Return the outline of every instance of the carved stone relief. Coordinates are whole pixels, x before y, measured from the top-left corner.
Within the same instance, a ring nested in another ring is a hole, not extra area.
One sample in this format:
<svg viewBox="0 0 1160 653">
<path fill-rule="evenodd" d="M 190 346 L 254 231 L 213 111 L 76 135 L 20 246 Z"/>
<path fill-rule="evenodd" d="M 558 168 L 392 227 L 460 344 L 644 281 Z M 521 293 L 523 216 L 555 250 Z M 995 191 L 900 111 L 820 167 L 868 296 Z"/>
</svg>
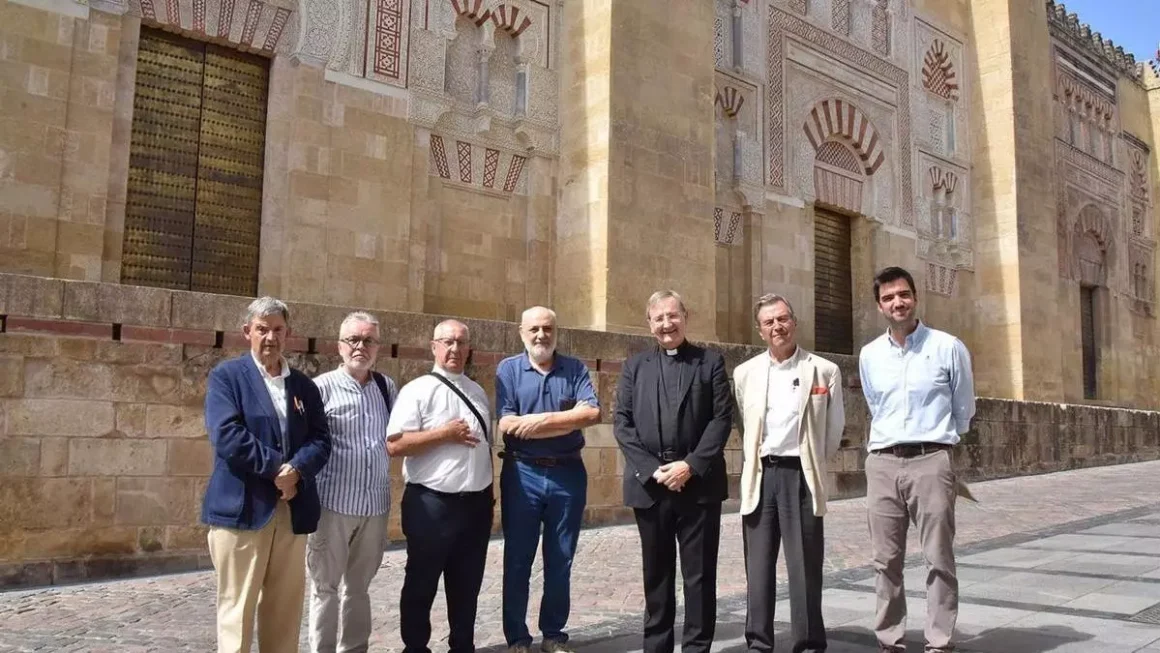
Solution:
<svg viewBox="0 0 1160 653">
<path fill-rule="evenodd" d="M 445 183 L 484 192 L 505 195 L 527 193 L 527 179 L 523 172 L 527 159 L 525 155 L 476 144 L 469 141 L 455 139 L 438 134 L 431 134 L 429 149 L 430 170 L 432 175 L 442 178 Z"/>
<path fill-rule="evenodd" d="M 277 50 L 285 39 L 292 14 L 297 14 L 297 3 L 289 0 L 149 0 L 128 0 L 127 13 L 141 18 L 144 23 L 159 26 L 172 26 L 214 41 L 223 40 L 240 49 L 271 54 Z"/>
<path fill-rule="evenodd" d="M 908 73 L 886 60 L 775 6 L 770 9 L 767 67 L 768 95 L 766 109 L 768 156 L 767 180 L 770 185 L 800 196 L 813 198 L 812 179 L 814 151 L 801 127 L 813 106 L 827 97 L 844 97 L 858 106 L 878 128 L 881 149 L 886 157 L 885 164 L 870 177 L 871 192 L 863 192 L 863 213 L 890 223 L 911 226 L 915 220 L 911 156 L 895 154 L 911 152 L 911 101 L 908 85 Z M 803 47 L 822 55 L 814 61 L 827 61 L 852 88 L 838 88 L 811 78 L 807 66 L 795 67 L 787 61 L 787 48 L 792 43 L 794 47 Z M 795 74 L 791 83 L 786 77 Z"/>
<path fill-rule="evenodd" d="M 744 79 L 718 70 L 715 77 L 716 147 L 716 191 L 719 197 L 730 192 L 739 192 L 744 198 L 743 204 L 753 207 L 762 207 L 764 203 L 764 190 L 762 165 L 761 112 L 763 107 L 757 87 Z"/>
<path fill-rule="evenodd" d="M 551 155 L 557 151 L 558 80 L 551 54 L 557 19 L 552 5 L 536 0 L 411 0 L 412 22 L 411 37 L 411 99 L 408 119 L 433 131 L 509 150 L 528 151 Z"/>
</svg>

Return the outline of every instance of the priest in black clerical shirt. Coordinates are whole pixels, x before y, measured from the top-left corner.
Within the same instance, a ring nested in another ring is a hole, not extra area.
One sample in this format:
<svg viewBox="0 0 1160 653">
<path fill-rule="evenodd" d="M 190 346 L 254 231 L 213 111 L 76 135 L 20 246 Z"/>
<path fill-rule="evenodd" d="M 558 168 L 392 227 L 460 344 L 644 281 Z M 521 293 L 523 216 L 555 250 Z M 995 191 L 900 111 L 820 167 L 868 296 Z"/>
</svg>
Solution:
<svg viewBox="0 0 1160 653">
<path fill-rule="evenodd" d="M 717 567 L 721 506 L 728 493 L 723 449 L 730 433 L 733 408 L 729 382 L 722 355 L 687 342 L 684 335 L 687 311 L 678 293 L 660 290 L 650 297 L 647 307 L 648 326 L 659 345 L 626 360 L 618 386 L 614 432 L 626 460 L 623 489 L 625 504 L 633 508 L 641 539 L 646 603 L 643 653 L 673 653 L 674 644 L 676 553 L 680 546 L 685 604 L 682 653 L 709 653 L 715 632 Z"/>
</svg>

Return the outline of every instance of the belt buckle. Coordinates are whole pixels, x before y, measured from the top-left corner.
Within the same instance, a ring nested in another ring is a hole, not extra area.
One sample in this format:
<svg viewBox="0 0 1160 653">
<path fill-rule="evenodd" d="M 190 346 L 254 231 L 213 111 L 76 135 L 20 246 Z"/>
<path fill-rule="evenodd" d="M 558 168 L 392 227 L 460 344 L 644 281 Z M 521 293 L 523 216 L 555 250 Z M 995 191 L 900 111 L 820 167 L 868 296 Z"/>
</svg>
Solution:
<svg viewBox="0 0 1160 653">
<path fill-rule="evenodd" d="M 667 463 L 673 462 L 677 459 L 675 451 L 671 450 L 663 450 L 660 454 L 661 461 Z"/>
<path fill-rule="evenodd" d="M 544 467 L 553 467 L 557 465 L 557 460 L 553 458 L 537 458 L 532 460 L 534 463 Z"/>
</svg>

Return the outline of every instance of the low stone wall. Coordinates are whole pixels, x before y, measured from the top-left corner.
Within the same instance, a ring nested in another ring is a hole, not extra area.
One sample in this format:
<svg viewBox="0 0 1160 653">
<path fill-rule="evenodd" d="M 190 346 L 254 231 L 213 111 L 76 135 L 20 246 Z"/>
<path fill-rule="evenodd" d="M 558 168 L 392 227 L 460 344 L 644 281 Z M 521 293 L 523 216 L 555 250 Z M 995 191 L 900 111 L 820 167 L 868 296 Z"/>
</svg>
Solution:
<svg viewBox="0 0 1160 653">
<path fill-rule="evenodd" d="M 0 551 L 0 587 L 68 582 L 85 579 L 206 567 L 205 531 L 197 522 L 212 454 L 203 427 L 202 405 L 207 374 L 219 361 L 246 351 L 238 326 L 248 298 L 0 274 Z M 956 451 L 956 465 L 969 480 L 1158 458 L 1160 413 L 981 399 L 974 427 Z M 603 423 L 586 430 L 585 458 L 590 480 L 586 525 L 624 522 L 632 516 L 621 504 L 622 459 L 613 437 L 610 417 L 623 358 L 650 345 L 649 337 L 560 329 L 559 350 L 587 361 L 602 404 Z M 403 384 L 430 369 L 429 334 L 441 316 L 379 312 L 385 345 L 378 368 Z M 341 320 L 351 308 L 292 304 L 291 364 L 312 376 L 338 365 L 335 342 Z M 848 426 L 842 450 L 830 464 L 839 497 L 864 493 L 864 443 L 868 420 L 852 356 L 832 356 L 845 372 Z M 493 395 L 495 366 L 502 357 L 522 350 L 515 324 L 468 319 L 475 351 L 468 372 Z M 712 344 L 725 355 L 730 368 L 761 349 L 745 346 Z M 741 456 L 736 432 L 728 445 L 727 462 L 734 498 Z M 396 502 L 401 495 L 399 462 L 393 461 Z M 392 538 L 400 538 L 397 509 L 392 512 Z"/>
</svg>

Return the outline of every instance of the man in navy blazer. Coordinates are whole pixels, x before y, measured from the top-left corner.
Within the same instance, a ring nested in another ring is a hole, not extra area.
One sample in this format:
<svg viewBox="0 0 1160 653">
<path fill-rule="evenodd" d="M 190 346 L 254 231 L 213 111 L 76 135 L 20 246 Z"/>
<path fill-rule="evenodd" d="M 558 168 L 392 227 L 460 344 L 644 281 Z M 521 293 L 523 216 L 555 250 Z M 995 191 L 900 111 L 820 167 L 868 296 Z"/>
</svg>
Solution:
<svg viewBox="0 0 1160 653">
<path fill-rule="evenodd" d="M 252 351 L 217 365 L 209 375 L 205 404 L 205 423 L 214 452 L 214 464 L 203 502 L 202 521 L 210 526 L 208 537 L 209 549 L 217 577 L 217 636 L 219 653 L 249 653 L 257 614 L 259 650 L 272 653 L 297 652 L 305 583 L 306 535 L 316 530 L 320 514 L 320 504 L 314 478 L 328 460 L 331 447 L 321 394 L 307 375 L 291 369 L 283 356 L 284 343 L 290 332 L 288 307 L 273 297 L 261 297 L 250 304 L 243 329 Z"/>
</svg>

